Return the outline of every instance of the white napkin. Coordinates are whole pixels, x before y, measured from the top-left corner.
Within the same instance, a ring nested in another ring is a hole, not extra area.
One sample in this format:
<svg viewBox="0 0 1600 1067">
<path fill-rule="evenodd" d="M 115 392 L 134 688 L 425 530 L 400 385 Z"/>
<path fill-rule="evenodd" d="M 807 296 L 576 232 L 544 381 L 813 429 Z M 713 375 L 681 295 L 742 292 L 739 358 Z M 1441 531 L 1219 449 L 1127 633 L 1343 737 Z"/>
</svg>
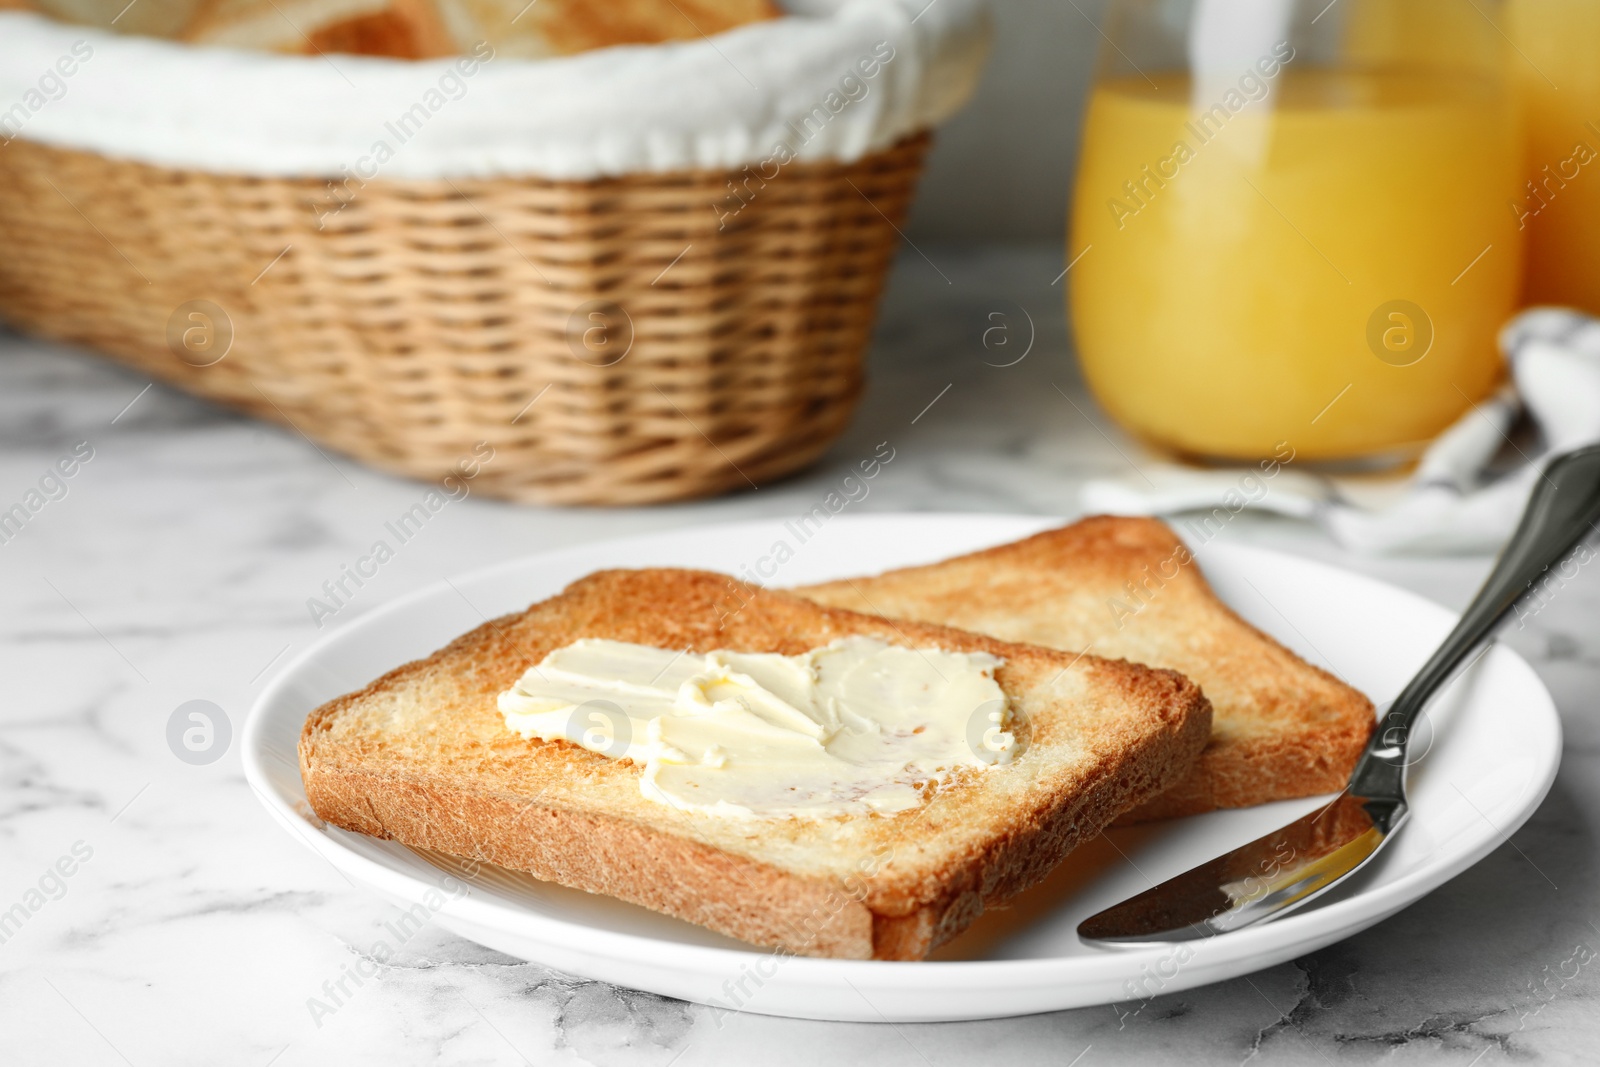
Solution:
<svg viewBox="0 0 1600 1067">
<path fill-rule="evenodd" d="M 1082 489 L 1081 504 L 1091 512 L 1131 515 L 1171 515 L 1205 511 L 1181 524 L 1185 535 L 1205 541 L 1242 509 L 1256 509 L 1318 521 L 1341 545 L 1368 553 L 1467 553 L 1495 551 L 1510 535 L 1535 482 L 1553 456 L 1600 441 L 1600 321 L 1568 309 L 1536 308 L 1515 317 L 1502 332 L 1499 341 L 1509 360 L 1512 380 L 1497 395 L 1474 406 L 1429 447 L 1410 476 L 1375 488 L 1368 482 L 1317 475 L 1273 461 L 1242 470 L 1200 470 L 1169 464 L 1142 465 L 1140 475 L 1091 481 Z M 1518 415 L 1525 412 L 1539 432 L 1539 446 L 1519 450 L 1507 436 Z M 1497 455 L 1508 448 L 1519 460 L 1512 470 L 1494 475 L 1488 468 Z"/>
</svg>

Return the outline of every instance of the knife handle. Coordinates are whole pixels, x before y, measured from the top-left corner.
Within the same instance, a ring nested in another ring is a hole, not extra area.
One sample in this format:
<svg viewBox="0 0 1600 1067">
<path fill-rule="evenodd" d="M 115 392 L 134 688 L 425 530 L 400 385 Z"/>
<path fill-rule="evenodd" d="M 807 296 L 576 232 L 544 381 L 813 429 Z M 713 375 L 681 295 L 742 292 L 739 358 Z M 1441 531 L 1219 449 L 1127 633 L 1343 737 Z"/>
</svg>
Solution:
<svg viewBox="0 0 1600 1067">
<path fill-rule="evenodd" d="M 1350 791 L 1359 796 L 1398 795 L 1411 729 L 1432 697 L 1451 681 L 1473 653 L 1483 646 L 1547 571 L 1581 543 L 1600 523 L 1600 444 L 1567 453 L 1550 463 L 1536 483 L 1518 526 L 1483 584 L 1451 633 L 1395 699 L 1351 777 Z"/>
</svg>

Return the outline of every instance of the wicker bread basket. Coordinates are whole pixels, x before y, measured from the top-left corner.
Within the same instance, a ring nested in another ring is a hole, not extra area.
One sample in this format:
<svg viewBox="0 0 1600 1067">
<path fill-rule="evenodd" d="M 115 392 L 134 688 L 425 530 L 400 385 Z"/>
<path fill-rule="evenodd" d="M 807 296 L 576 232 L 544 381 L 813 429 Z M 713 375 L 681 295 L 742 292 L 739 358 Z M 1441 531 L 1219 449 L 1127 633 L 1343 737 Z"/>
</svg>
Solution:
<svg viewBox="0 0 1600 1067">
<path fill-rule="evenodd" d="M 87 345 L 183 388 L 291 427 L 306 438 L 394 472 L 434 481 L 470 464 L 477 492 L 537 503 L 628 504 L 680 500 L 763 484 L 812 462 L 844 430 L 860 392 L 873 317 L 934 125 L 957 109 L 974 87 L 988 46 L 984 0 L 782 0 L 794 17 L 757 22 L 711 39 L 531 61 L 499 56 L 482 41 L 467 55 L 423 61 L 278 56 L 185 46 L 0 11 L 0 100 L 20 100 L 0 121 L 0 318 L 26 331 Z"/>
<path fill-rule="evenodd" d="M 473 482 L 475 490 L 528 503 L 628 504 L 688 499 L 764 483 L 810 463 L 839 435 L 856 405 L 874 312 L 929 139 L 922 134 L 852 163 L 793 163 L 730 218 L 711 207 L 728 196 L 730 173 L 687 172 L 577 181 L 526 178 L 374 181 L 334 214 L 312 210 L 327 195 L 324 181 L 229 176 L 167 168 L 15 140 L 0 152 L 0 315 L 23 330 L 94 347 L 187 390 L 285 424 L 309 438 L 383 468 L 427 480 L 443 478 L 485 441 L 495 452 Z"/>
</svg>

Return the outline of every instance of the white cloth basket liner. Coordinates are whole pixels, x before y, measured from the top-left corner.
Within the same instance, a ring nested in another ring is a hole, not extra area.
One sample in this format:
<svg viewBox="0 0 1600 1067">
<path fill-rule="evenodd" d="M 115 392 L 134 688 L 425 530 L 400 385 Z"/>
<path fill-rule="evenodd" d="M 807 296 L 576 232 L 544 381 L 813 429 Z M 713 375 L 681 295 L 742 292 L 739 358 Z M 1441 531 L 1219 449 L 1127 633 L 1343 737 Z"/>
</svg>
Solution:
<svg viewBox="0 0 1600 1067">
<path fill-rule="evenodd" d="M 404 61 L 343 55 L 302 57 L 201 47 L 62 24 L 32 14 L 0 13 L 0 142 L 14 137 L 171 167 L 278 177 L 444 178 L 530 175 L 559 180 L 780 164 L 786 152 L 796 159 L 851 161 L 944 120 L 974 89 L 989 45 L 989 21 L 982 0 L 802 0 L 786 4 L 789 17 L 751 24 L 711 38 L 653 46 L 628 46 L 539 61 L 498 57 Z"/>
</svg>

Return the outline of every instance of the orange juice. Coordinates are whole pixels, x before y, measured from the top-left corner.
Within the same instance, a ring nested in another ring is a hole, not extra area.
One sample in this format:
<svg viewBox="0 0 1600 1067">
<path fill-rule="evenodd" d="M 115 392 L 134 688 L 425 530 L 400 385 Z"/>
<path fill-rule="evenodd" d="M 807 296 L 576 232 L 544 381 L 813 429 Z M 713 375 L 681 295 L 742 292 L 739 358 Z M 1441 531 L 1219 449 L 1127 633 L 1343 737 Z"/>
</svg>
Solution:
<svg viewBox="0 0 1600 1067">
<path fill-rule="evenodd" d="M 1309 460 L 1374 456 L 1414 449 L 1493 389 L 1501 370 L 1495 335 L 1512 310 L 1520 267 L 1520 236 L 1505 199 L 1518 182 L 1514 103 L 1498 82 L 1435 70 L 1284 69 L 1259 100 L 1234 94 L 1222 109 L 1196 108 L 1187 74 L 1118 77 L 1100 82 L 1090 100 L 1074 206 L 1069 257 L 1082 255 L 1069 274 L 1075 337 L 1086 378 L 1101 403 L 1123 425 L 1152 442 L 1193 455 L 1241 459 L 1270 455 L 1284 441 Z"/>
<path fill-rule="evenodd" d="M 1521 55 L 1513 66 L 1523 107 L 1525 169 L 1509 210 L 1527 230 L 1528 254 L 1524 291 L 1526 302 L 1566 304 L 1600 315 L 1600 58 L 1600 0 L 1512 0 L 1507 9 L 1509 32 Z"/>
</svg>

